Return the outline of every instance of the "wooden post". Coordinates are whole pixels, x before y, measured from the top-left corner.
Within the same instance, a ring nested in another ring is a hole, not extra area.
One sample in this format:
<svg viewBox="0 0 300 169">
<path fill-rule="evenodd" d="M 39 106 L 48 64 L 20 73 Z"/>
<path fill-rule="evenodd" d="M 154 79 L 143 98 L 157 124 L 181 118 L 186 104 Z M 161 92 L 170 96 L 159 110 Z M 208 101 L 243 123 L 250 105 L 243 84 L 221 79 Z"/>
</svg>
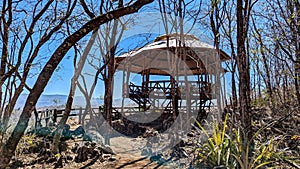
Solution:
<svg viewBox="0 0 300 169">
<path fill-rule="evenodd" d="M 39 111 L 38 113 L 35 107 L 34 111 L 35 117 L 35 128 L 36 130 L 39 120 L 38 122 L 39 119 L 38 114 L 39 116 Z"/>
<path fill-rule="evenodd" d="M 49 117 L 49 110 L 47 108 L 45 118 L 46 127 L 48 127 Z"/>
<path fill-rule="evenodd" d="M 82 118 L 82 107 L 80 107 L 79 110 L 79 115 L 78 124 L 81 124 Z"/>
<path fill-rule="evenodd" d="M 57 121 L 57 109 L 54 109 L 53 119 L 53 123 L 56 123 Z"/>
</svg>

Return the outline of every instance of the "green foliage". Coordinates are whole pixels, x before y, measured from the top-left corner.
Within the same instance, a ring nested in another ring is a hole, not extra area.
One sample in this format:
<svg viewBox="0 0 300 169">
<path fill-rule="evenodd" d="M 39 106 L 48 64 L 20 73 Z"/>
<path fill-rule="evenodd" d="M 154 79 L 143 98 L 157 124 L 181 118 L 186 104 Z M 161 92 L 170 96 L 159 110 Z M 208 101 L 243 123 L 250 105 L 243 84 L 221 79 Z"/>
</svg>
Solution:
<svg viewBox="0 0 300 169">
<path fill-rule="evenodd" d="M 233 159 L 231 156 L 234 145 L 231 140 L 229 136 L 226 134 L 227 122 L 228 116 L 227 118 L 227 115 L 222 128 L 218 123 L 214 123 L 214 127 L 212 130 L 212 134 L 209 134 L 209 132 L 203 128 L 201 124 L 197 122 L 198 125 L 201 130 L 205 135 L 207 137 L 207 141 L 201 146 L 197 149 L 198 154 L 198 159 L 197 161 L 198 165 L 203 165 L 203 164 L 208 167 L 212 167 L 219 166 L 223 165 L 230 168 L 236 168 L 237 164 Z"/>
<path fill-rule="evenodd" d="M 284 151 L 277 149 L 277 144 L 273 141 L 278 139 L 276 138 L 272 138 L 265 142 L 255 141 L 254 140 L 263 129 L 263 128 L 257 132 L 251 140 L 245 141 L 242 137 L 242 133 L 240 129 L 233 129 L 231 134 L 227 134 L 228 131 L 227 122 L 228 117 L 226 116 L 225 120 L 222 127 L 217 123 L 213 124 L 213 128 L 211 134 L 208 130 L 204 129 L 201 124 L 197 122 L 201 131 L 207 138 L 204 143 L 198 145 L 200 146 L 196 149 L 197 157 L 197 166 L 212 168 L 218 166 L 223 166 L 230 169 L 235 168 L 247 169 L 270 168 L 275 168 L 278 162 L 287 161 L 294 164 L 293 158 L 286 155 Z"/>
<path fill-rule="evenodd" d="M 61 156 L 62 155 L 58 153 L 53 156 L 58 160 Z"/>
<path fill-rule="evenodd" d="M 283 152 L 277 151 L 279 152 L 276 151 L 274 142 L 274 138 L 273 138 L 269 141 L 261 143 L 262 142 L 254 142 L 254 147 L 255 148 L 251 149 L 251 144 L 252 140 L 242 142 L 241 137 L 240 138 L 241 133 L 239 131 L 235 130 L 235 137 L 240 139 L 235 139 L 235 146 L 234 153 L 232 153 L 232 155 L 237 162 L 238 162 L 239 166 L 238 168 L 245 169 L 255 169 L 263 167 L 267 167 L 270 168 L 275 167 L 275 162 L 279 160 L 282 155 L 283 157 Z M 250 154 L 249 151 L 252 150 Z M 248 155 L 253 154 L 250 156 Z"/>
</svg>

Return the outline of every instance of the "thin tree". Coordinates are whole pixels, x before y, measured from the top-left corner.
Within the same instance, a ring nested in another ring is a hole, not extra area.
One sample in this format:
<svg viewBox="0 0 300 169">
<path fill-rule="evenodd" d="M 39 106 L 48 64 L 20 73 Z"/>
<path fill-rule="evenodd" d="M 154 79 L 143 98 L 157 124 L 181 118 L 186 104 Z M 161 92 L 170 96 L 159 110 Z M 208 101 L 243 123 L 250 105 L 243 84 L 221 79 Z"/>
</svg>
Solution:
<svg viewBox="0 0 300 169">
<path fill-rule="evenodd" d="M 241 0 L 237 0 L 236 10 L 237 14 L 237 55 L 236 59 L 237 63 L 239 78 L 239 88 L 240 118 L 244 132 L 244 138 L 246 141 L 251 139 L 252 135 L 251 113 L 250 100 L 251 91 L 250 86 L 250 70 L 249 57 L 247 54 L 246 43 L 248 32 L 250 15 L 252 9 L 254 5 L 257 1 L 252 2 L 251 0 L 247 0 L 245 1 Z"/>
</svg>

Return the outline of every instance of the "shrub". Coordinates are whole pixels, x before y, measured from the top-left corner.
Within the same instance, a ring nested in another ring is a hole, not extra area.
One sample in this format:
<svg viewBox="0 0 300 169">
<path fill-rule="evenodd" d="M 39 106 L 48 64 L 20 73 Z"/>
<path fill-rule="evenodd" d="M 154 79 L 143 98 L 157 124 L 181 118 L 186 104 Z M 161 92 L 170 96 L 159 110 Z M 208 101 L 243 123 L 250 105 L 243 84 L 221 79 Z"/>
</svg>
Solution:
<svg viewBox="0 0 300 169">
<path fill-rule="evenodd" d="M 274 168 L 278 166 L 278 164 L 282 164 L 287 162 L 293 166 L 297 166 L 300 164 L 297 164 L 294 157 L 287 155 L 287 149 L 277 149 L 280 140 L 278 136 L 277 138 L 273 137 L 265 142 L 255 139 L 264 128 L 262 128 L 254 134 L 253 138 L 247 141 L 242 139 L 242 133 L 240 128 L 232 129 L 232 133 L 228 134 L 229 131 L 227 126 L 227 122 L 228 116 L 226 116 L 221 128 L 218 122 L 215 122 L 212 126 L 211 133 L 206 129 L 198 122 L 197 123 L 199 127 L 198 131 L 206 137 L 206 139 L 201 141 L 200 139 L 198 142 L 198 146 L 195 150 L 196 156 L 196 163 L 197 167 L 202 168 L 212 168 L 217 167 L 233 169 L 234 168 L 248 169 L 267 168 Z"/>
</svg>

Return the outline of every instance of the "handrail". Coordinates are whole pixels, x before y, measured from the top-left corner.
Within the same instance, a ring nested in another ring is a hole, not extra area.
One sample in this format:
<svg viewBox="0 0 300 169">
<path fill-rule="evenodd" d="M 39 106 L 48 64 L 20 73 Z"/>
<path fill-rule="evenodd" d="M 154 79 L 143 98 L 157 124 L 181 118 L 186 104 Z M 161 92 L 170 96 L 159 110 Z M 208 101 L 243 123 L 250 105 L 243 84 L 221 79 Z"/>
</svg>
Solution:
<svg viewBox="0 0 300 169">
<path fill-rule="evenodd" d="M 163 94 L 167 95 L 172 93 L 172 84 L 170 80 L 159 80 L 157 81 L 149 81 L 148 83 L 148 87 L 144 90 L 143 91 L 143 86 L 136 85 L 131 82 L 129 86 L 130 93 L 133 94 L 139 95 L 148 96 L 153 92 L 155 94 L 159 95 L 160 93 Z M 212 90 L 211 89 L 211 84 L 210 82 L 200 81 L 188 81 L 190 89 L 192 95 L 196 96 L 200 96 L 202 95 L 206 97 L 211 99 Z M 186 87 L 185 81 L 175 81 L 175 89 L 180 89 L 175 92 L 177 96 L 181 95 L 181 93 L 185 93 L 180 90 L 184 91 Z"/>
<path fill-rule="evenodd" d="M 41 110 L 37 111 L 37 117 L 35 123 L 36 123 L 35 126 L 38 127 L 42 127 L 43 123 L 45 124 L 45 127 L 49 126 L 50 124 L 51 119 L 54 125 L 57 121 L 57 118 L 62 117 L 63 117 L 63 113 L 65 112 L 65 109 L 47 109 L 45 110 Z M 79 118 L 78 120 L 79 124 L 80 124 L 84 115 L 83 110 L 85 109 L 81 107 L 78 108 L 72 108 L 71 110 L 71 114 L 70 112 L 69 117 L 76 116 L 80 117 Z M 104 112 L 103 111 L 103 107 L 99 106 L 98 108 L 91 108 L 90 111 L 91 109 L 93 113 L 96 114 L 94 110 L 99 110 L 98 113 Z M 74 113 L 74 111 L 77 111 L 77 113 Z"/>
</svg>

